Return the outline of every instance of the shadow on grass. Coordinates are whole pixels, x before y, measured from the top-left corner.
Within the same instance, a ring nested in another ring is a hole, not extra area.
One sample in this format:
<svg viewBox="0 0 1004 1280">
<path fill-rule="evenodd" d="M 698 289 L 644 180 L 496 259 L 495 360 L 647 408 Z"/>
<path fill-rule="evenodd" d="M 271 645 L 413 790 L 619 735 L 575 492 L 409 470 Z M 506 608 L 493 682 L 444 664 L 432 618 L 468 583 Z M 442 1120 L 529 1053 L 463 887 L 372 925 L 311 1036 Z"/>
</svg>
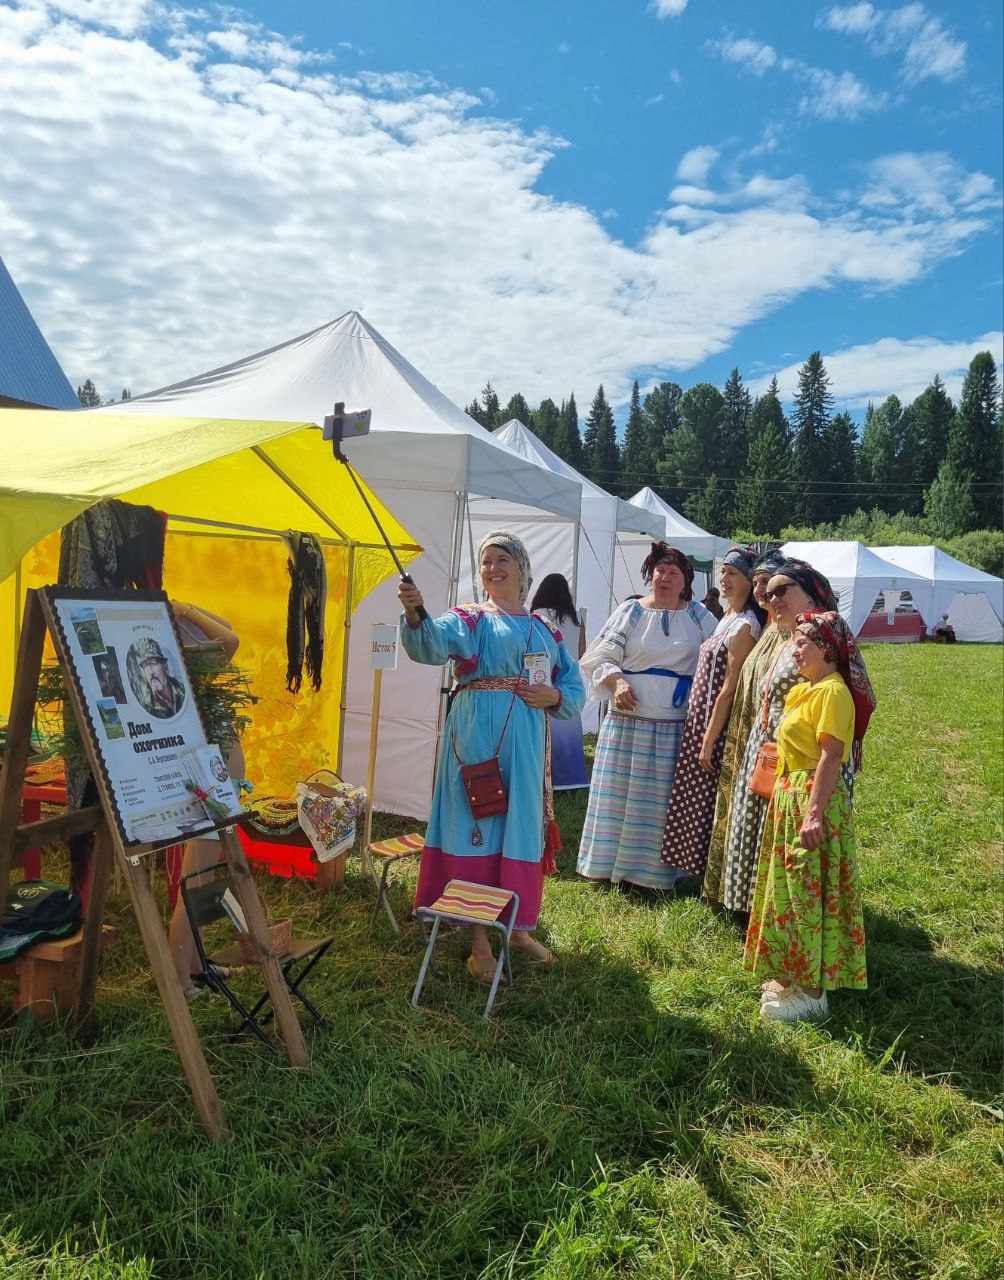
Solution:
<svg viewBox="0 0 1004 1280">
<path fill-rule="evenodd" d="M 203 1140 L 157 1008 L 125 995 L 89 1054 L 78 1054 L 64 1028 L 16 1035 L 6 1049 L 5 1145 L 0 1154 L 0 1203 L 11 1211 L 7 1223 L 49 1247 L 68 1237 L 84 1242 L 98 1225 L 109 1248 L 155 1260 L 157 1277 L 230 1274 L 471 1277 L 501 1251 L 517 1249 L 594 1189 L 607 1168 L 621 1175 L 655 1164 L 700 1185 L 717 1212 L 743 1229 L 747 1220 L 723 1130 L 758 1108 L 821 1109 L 827 1105 L 803 1063 L 750 1015 L 715 1029 L 687 1011 L 658 1008 L 650 985 L 659 978 L 596 949 L 563 955 L 555 969 L 534 968 L 517 956 L 514 987 L 501 995 L 491 1022 L 480 1017 L 485 991 L 463 972 L 467 936 L 453 933 L 440 944 L 420 1009 L 408 1005 L 420 948 L 376 937 L 360 917 L 313 986 L 332 1031 L 308 1034 L 314 1059 L 311 1070 L 292 1072 L 281 1059 L 229 1041 L 222 1008 L 204 1007 L 197 1016 L 233 1133 L 228 1143 L 213 1147 Z"/>
<path fill-rule="evenodd" d="M 989 1103 L 999 1096 L 1001 997 L 1000 976 L 937 954 L 931 936 L 920 926 L 865 909 L 865 926 L 868 949 L 869 990 L 853 996 L 856 1017 L 847 1019 L 855 1047 L 873 1061 L 892 1062 L 935 1083 L 951 1083 L 975 1101 Z"/>
</svg>

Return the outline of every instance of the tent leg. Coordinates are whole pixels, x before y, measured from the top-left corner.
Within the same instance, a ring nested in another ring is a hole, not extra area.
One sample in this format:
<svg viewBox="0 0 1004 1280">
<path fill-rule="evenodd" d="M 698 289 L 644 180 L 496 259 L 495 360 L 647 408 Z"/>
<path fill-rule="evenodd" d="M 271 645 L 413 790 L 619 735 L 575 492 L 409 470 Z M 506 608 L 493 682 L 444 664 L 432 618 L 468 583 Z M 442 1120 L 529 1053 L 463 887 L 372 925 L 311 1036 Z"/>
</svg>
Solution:
<svg viewBox="0 0 1004 1280">
<path fill-rule="evenodd" d="M 356 545 L 349 543 L 348 550 L 347 583 L 345 601 L 344 629 L 339 718 L 339 733 L 335 771 L 341 778 L 344 755 L 349 661 L 354 590 L 355 557 Z"/>
</svg>

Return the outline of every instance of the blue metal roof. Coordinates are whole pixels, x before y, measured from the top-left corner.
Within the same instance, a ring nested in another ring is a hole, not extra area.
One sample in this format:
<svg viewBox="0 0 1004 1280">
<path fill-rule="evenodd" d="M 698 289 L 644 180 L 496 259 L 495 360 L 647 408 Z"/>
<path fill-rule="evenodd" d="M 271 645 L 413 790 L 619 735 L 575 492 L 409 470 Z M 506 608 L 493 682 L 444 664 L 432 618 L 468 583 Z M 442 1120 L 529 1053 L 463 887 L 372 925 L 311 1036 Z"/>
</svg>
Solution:
<svg viewBox="0 0 1004 1280">
<path fill-rule="evenodd" d="M 36 323 L 9 273 L 0 258 L 0 396 L 34 405 L 62 409 L 79 409 L 81 404 Z"/>
</svg>

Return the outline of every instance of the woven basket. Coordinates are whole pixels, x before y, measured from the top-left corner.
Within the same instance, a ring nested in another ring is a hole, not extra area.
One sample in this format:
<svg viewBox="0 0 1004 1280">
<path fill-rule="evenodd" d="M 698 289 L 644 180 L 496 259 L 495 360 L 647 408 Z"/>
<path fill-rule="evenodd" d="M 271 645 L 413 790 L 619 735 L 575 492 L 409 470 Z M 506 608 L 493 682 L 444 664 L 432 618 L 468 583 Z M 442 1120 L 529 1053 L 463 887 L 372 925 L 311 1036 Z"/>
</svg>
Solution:
<svg viewBox="0 0 1004 1280">
<path fill-rule="evenodd" d="M 268 924 L 270 947 L 276 958 L 282 958 L 289 954 L 291 943 L 292 921 L 290 917 L 279 920 L 268 919 Z M 254 945 L 248 933 L 236 932 L 236 938 L 245 961 L 249 964 L 259 964 Z"/>
</svg>

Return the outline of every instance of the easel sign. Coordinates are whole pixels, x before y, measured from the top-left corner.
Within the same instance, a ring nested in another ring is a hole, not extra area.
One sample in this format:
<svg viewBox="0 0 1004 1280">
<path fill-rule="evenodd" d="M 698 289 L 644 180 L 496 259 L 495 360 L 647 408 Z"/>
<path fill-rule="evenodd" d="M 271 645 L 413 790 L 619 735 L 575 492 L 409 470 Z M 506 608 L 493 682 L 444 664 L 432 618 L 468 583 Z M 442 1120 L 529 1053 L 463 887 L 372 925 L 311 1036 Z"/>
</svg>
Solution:
<svg viewBox="0 0 1004 1280">
<path fill-rule="evenodd" d="M 55 641 L 61 664 L 75 684 L 109 793 L 119 834 L 125 846 L 183 840 L 241 810 L 218 746 L 208 745 L 166 597 L 134 592 L 114 600 L 101 593 L 51 589 L 46 593 L 56 630 Z"/>
<path fill-rule="evenodd" d="M 220 752 L 208 746 L 166 597 L 162 592 L 87 592 L 51 587 L 27 592 L 18 649 L 3 770 L 0 774 L 0 902 L 4 901 L 12 859 L 19 849 L 94 831 L 91 887 L 84 921 L 76 1025 L 85 1036 L 91 1030 L 104 903 L 112 857 L 118 859 L 177 1050 L 205 1132 L 216 1140 L 227 1134 L 225 1118 L 172 957 L 144 855 L 191 833 L 189 811 L 198 803 L 197 829 L 216 829 L 291 1065 L 301 1067 L 309 1062 L 308 1051 L 279 962 L 272 949 L 263 910 L 244 850 L 228 818 L 209 821 L 204 804 L 184 786 L 184 771 L 198 772 L 186 752 L 211 768 Z M 99 806 L 20 827 L 21 802 L 46 632 L 50 634 L 64 678 L 67 696 L 99 794 Z"/>
</svg>

